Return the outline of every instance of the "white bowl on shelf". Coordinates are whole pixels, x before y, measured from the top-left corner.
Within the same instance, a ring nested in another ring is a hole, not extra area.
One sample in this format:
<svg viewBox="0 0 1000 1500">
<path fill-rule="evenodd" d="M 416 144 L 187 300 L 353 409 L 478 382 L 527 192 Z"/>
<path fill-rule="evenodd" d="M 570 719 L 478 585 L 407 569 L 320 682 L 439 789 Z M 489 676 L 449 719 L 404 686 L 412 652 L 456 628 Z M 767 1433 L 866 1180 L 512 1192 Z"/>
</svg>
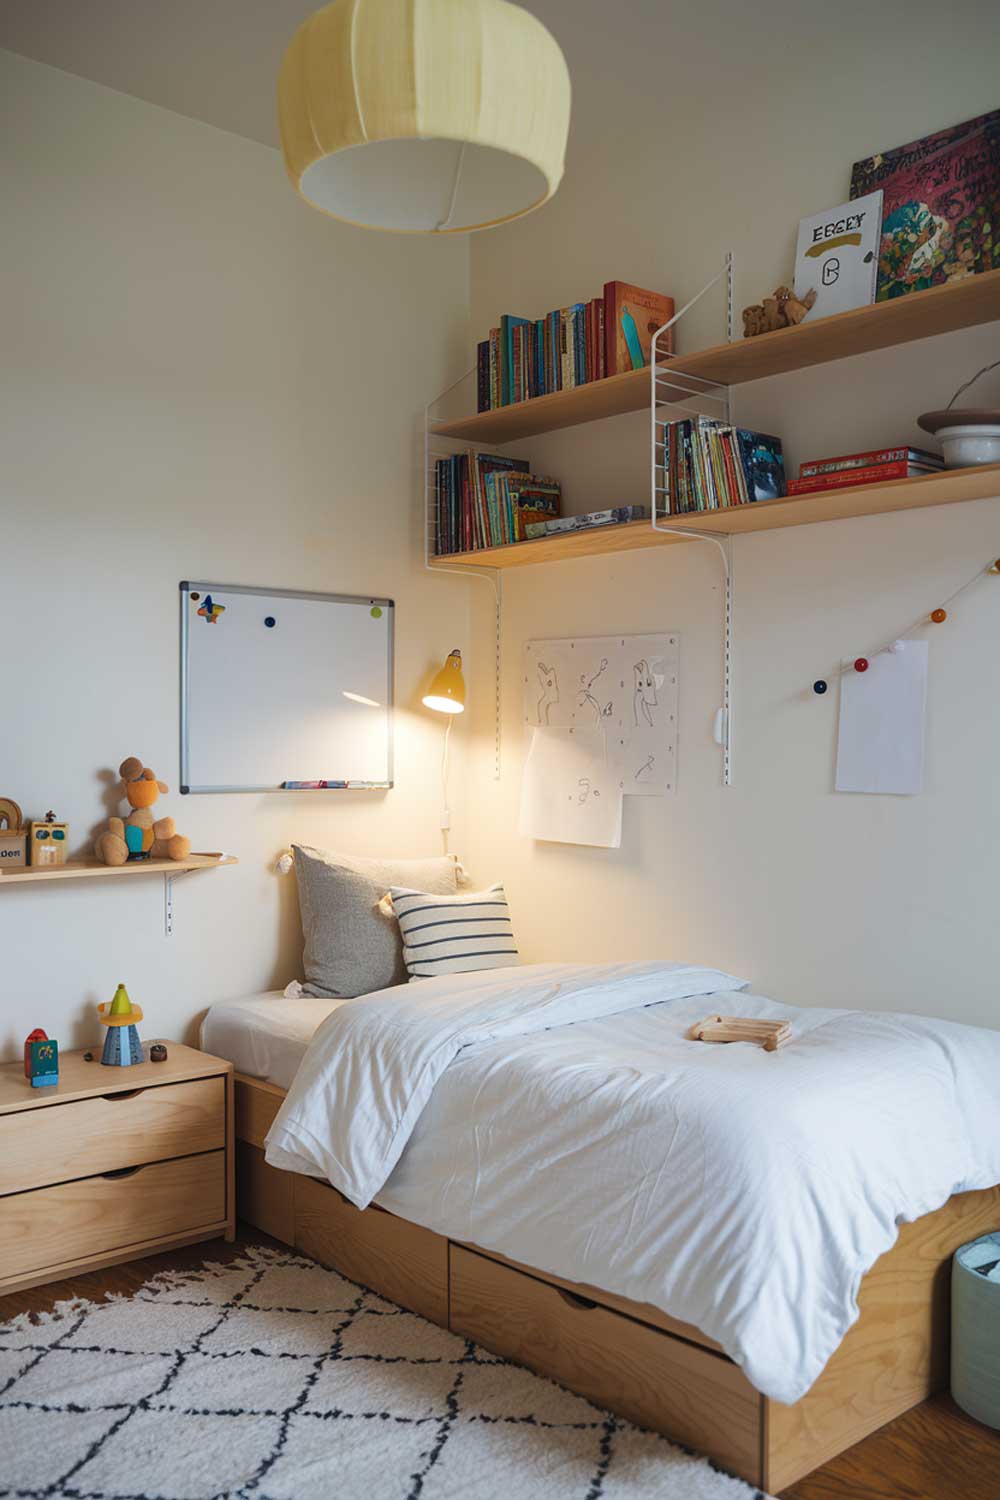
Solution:
<svg viewBox="0 0 1000 1500">
<path fill-rule="evenodd" d="M 918 418 L 918 424 L 923 430 L 935 435 L 941 442 L 946 468 L 952 469 L 1000 463 L 1000 408 L 957 408 L 926 413 Z"/>
</svg>

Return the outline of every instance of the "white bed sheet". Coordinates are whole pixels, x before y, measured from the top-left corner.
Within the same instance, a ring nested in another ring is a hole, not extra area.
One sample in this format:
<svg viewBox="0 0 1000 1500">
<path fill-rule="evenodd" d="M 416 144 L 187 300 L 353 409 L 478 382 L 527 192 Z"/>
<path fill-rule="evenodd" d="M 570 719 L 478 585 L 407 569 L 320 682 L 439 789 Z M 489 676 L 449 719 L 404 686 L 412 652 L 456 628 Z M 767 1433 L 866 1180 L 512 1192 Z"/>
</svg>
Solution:
<svg viewBox="0 0 1000 1500">
<path fill-rule="evenodd" d="M 761 1392 L 792 1403 L 807 1391 L 858 1315 L 857 1294 L 863 1275 L 895 1241 L 898 1226 L 940 1207 L 952 1194 L 1000 1182 L 1000 1033 L 920 1017 L 792 1007 L 736 991 L 731 977 L 664 964 L 536 965 L 432 980 L 351 1001 L 322 1025 L 267 1139 L 268 1161 L 328 1179 L 360 1205 L 371 1201 L 444 1235 L 482 1245 L 529 1265 L 660 1307 L 716 1339 Z M 792 1021 L 795 1039 L 775 1055 L 748 1044 L 715 1047 L 685 1040 L 690 1024 L 715 1010 Z"/>
<path fill-rule="evenodd" d="M 200 1040 L 202 1050 L 233 1063 L 236 1071 L 268 1082 L 287 1090 L 292 1082 L 316 1030 L 329 1014 L 345 1002 L 341 1000 L 293 996 L 281 991 L 272 991 L 237 1000 L 217 1003 L 210 1008 L 202 1022 Z"/>
</svg>

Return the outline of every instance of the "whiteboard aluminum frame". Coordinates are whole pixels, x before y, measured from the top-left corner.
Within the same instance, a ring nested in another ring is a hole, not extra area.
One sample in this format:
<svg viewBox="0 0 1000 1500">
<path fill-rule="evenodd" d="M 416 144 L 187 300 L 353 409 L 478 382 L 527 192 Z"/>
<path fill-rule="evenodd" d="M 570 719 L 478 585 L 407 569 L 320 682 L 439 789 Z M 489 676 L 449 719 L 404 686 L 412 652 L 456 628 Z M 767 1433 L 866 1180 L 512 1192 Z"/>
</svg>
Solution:
<svg viewBox="0 0 1000 1500">
<path fill-rule="evenodd" d="M 394 786 L 394 644 L 395 606 L 394 599 L 321 592 L 182 580 L 179 584 L 180 616 L 180 790 L 181 795 L 223 793 L 259 793 L 309 791 L 346 791 L 391 790 Z M 382 781 L 355 781 L 345 788 L 288 788 L 279 784 L 198 786 L 189 783 L 190 759 L 188 703 L 189 675 L 188 658 L 189 636 L 189 611 L 186 606 L 193 589 L 206 594 L 213 591 L 271 598 L 291 598 L 327 602 L 377 606 L 389 611 L 387 647 L 387 760 L 389 779 Z"/>
</svg>

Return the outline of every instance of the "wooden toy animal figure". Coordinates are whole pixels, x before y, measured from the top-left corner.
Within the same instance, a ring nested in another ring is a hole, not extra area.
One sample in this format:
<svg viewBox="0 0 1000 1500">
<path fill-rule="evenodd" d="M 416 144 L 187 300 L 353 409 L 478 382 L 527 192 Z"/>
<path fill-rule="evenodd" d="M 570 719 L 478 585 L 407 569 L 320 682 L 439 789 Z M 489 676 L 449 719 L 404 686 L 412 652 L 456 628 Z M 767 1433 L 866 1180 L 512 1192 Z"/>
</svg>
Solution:
<svg viewBox="0 0 1000 1500">
<path fill-rule="evenodd" d="M 168 791 L 167 784 L 156 779 L 154 772 L 135 757 L 129 757 L 120 764 L 119 773 L 122 779 L 118 789 L 119 796 L 128 800 L 131 810 L 125 819 L 116 816 L 109 819 L 107 828 L 95 838 L 95 853 L 99 861 L 114 866 L 124 865 L 130 858 L 166 858 L 177 861 L 185 859 L 190 852 L 190 839 L 176 832 L 173 817 L 164 817 L 154 821 L 152 809 L 159 795 Z"/>
</svg>

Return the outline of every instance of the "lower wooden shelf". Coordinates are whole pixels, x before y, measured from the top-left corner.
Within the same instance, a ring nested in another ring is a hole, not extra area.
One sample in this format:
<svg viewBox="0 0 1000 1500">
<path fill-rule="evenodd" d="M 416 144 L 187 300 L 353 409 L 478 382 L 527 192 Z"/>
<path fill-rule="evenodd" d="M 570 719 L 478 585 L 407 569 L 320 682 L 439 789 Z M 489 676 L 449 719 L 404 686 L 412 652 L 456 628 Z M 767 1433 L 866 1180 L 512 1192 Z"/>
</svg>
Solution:
<svg viewBox="0 0 1000 1500">
<path fill-rule="evenodd" d="M 738 534 L 879 514 L 1000 496 L 1000 464 L 945 471 L 915 478 L 817 492 L 712 511 L 674 516 L 663 520 L 691 532 L 709 535 Z M 686 541 L 686 537 L 655 531 L 648 520 L 558 534 L 504 546 L 432 558 L 431 567 L 445 568 L 455 563 L 493 568 L 507 568 L 638 549 Z"/>
<path fill-rule="evenodd" d="M 193 853 L 185 859 L 177 861 L 166 859 L 137 861 L 119 866 L 108 866 L 94 859 L 73 859 L 60 866 L 50 866 L 13 868 L 0 873 L 0 886 L 23 882 L 32 883 L 79 878 L 107 878 L 153 874 L 172 874 L 238 863 L 236 857 L 219 853 Z"/>
</svg>

